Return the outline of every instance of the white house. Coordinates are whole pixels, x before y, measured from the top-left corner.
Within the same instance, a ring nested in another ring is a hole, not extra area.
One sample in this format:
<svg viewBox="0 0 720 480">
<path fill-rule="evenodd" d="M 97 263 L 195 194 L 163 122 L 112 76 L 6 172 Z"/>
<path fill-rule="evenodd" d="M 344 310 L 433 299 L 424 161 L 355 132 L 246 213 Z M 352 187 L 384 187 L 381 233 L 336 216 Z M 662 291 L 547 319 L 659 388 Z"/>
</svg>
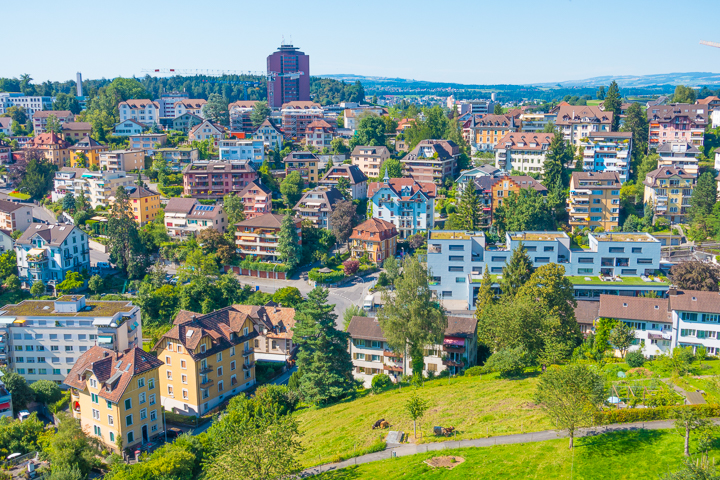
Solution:
<svg viewBox="0 0 720 480">
<path fill-rule="evenodd" d="M 197 141 L 210 140 L 214 143 L 215 140 L 221 139 L 224 132 L 222 128 L 214 124 L 210 120 L 205 120 L 200 124 L 195 126 L 188 132 L 188 142 Z"/>
<path fill-rule="evenodd" d="M 432 229 L 434 225 L 434 201 L 436 194 L 436 185 L 432 183 L 420 183 L 411 178 L 389 178 L 386 171 L 385 177 L 382 182 L 373 182 L 368 185 L 368 196 L 372 210 L 372 217 L 388 221 L 394 224 L 403 239 L 415 234 Z"/>
<path fill-rule="evenodd" d="M 258 128 L 253 135 L 253 139 L 260 141 L 271 150 L 282 150 L 283 135 L 282 131 L 276 127 L 274 123 L 270 119 L 266 119 Z"/>
<path fill-rule="evenodd" d="M 120 122 L 131 119 L 136 121 L 143 125 L 150 127 L 154 124 L 159 124 L 160 114 L 160 106 L 158 102 L 145 99 L 132 99 L 121 102 L 118 106 Z"/>
<path fill-rule="evenodd" d="M 133 119 L 129 119 L 115 124 L 114 131 L 115 136 L 129 136 L 140 135 L 146 127 L 139 122 Z"/>
<path fill-rule="evenodd" d="M 549 146 L 555 134 L 549 133 L 515 132 L 507 132 L 500 140 L 495 147 L 496 162 L 495 167 L 509 172 L 514 170 L 524 173 L 543 173 L 545 159 Z"/>
</svg>

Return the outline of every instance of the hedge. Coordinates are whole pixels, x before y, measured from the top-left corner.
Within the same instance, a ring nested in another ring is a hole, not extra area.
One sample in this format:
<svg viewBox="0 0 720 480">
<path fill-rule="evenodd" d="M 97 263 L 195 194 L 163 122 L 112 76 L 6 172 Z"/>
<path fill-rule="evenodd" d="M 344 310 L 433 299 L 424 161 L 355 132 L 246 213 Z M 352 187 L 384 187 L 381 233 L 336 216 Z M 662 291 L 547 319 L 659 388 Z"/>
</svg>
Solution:
<svg viewBox="0 0 720 480">
<path fill-rule="evenodd" d="M 278 263 L 256 262 L 248 259 L 240 262 L 238 266 L 243 269 L 260 271 L 271 272 L 287 272 L 290 270 L 288 266 L 284 264 Z"/>
<path fill-rule="evenodd" d="M 660 420 L 675 419 L 680 411 L 686 409 L 695 409 L 701 412 L 704 416 L 713 417 L 720 417 L 720 405 L 716 404 L 700 405 L 670 406 L 663 407 L 649 408 L 619 409 L 605 410 L 595 415 L 595 424 L 600 425 Z"/>
<path fill-rule="evenodd" d="M 311 270 L 308 274 L 308 278 L 313 281 L 317 283 L 336 283 L 342 280 L 345 276 L 344 271 L 342 270 L 336 270 L 330 273 L 320 273 L 317 268 Z"/>
<path fill-rule="evenodd" d="M 169 186 L 165 187 L 159 187 L 160 192 L 167 197 L 177 197 L 183 194 L 184 190 L 184 186 Z"/>
</svg>

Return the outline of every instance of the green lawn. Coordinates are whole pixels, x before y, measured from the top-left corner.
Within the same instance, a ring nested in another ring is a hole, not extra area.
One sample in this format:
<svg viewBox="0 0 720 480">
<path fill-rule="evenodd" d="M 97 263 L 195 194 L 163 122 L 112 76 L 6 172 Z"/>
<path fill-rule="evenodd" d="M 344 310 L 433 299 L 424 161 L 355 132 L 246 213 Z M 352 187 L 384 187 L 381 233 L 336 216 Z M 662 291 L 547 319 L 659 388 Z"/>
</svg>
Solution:
<svg viewBox="0 0 720 480">
<path fill-rule="evenodd" d="M 682 438 L 671 430 L 619 432 L 576 440 L 576 448 L 571 452 L 567 447 L 568 441 L 564 439 L 525 444 L 446 450 L 381 461 L 344 469 L 313 477 L 322 480 L 379 479 L 387 480 L 400 479 L 528 479 L 658 479 L 663 475 L 682 466 Z M 466 461 L 452 469 L 433 469 L 422 462 L 429 457 L 451 455 L 463 457 Z M 710 458 L 717 458 L 720 449 L 710 451 Z M 696 445 L 692 441 L 691 448 Z"/>
<path fill-rule="evenodd" d="M 8 194 L 8 196 L 19 199 L 20 200 L 28 200 L 32 197 L 30 195 L 18 192 L 12 192 Z"/>
<path fill-rule="evenodd" d="M 578 285 L 597 285 L 601 284 L 610 286 L 615 285 L 619 286 L 628 285 L 664 286 L 672 283 L 668 281 L 658 282 L 654 281 L 650 282 L 645 282 L 641 277 L 621 276 L 622 280 L 618 282 L 603 281 L 596 275 L 581 275 L 577 276 L 566 276 L 572 283 Z M 585 278 L 590 278 L 590 280 L 585 280 Z"/>
<path fill-rule="evenodd" d="M 599 100 L 595 99 L 597 100 L 587 100 L 586 102 L 588 106 L 598 106 L 604 100 Z"/>
<path fill-rule="evenodd" d="M 419 391 L 421 396 L 428 401 L 430 408 L 418 426 L 419 442 L 443 441 L 432 435 L 432 426 L 454 426 L 458 431 L 457 439 L 470 439 L 488 435 L 492 436 L 544 430 L 552 428 L 550 422 L 532 400 L 537 380 L 534 376 L 516 380 L 498 379 L 496 374 L 479 377 L 460 377 L 451 379 L 449 387 L 447 378 L 428 381 Z M 326 408 L 302 408 L 296 413 L 302 433 L 305 452 L 301 460 L 307 466 L 328 462 L 339 457 L 346 458 L 377 443 L 387 431 L 372 430 L 373 423 L 382 417 L 391 423 L 391 429 L 412 432 L 412 422 L 404 410 L 404 404 L 412 392 L 412 387 L 403 386 L 401 391 L 395 389 L 376 395 L 364 391 L 356 400 L 342 402 Z"/>
</svg>

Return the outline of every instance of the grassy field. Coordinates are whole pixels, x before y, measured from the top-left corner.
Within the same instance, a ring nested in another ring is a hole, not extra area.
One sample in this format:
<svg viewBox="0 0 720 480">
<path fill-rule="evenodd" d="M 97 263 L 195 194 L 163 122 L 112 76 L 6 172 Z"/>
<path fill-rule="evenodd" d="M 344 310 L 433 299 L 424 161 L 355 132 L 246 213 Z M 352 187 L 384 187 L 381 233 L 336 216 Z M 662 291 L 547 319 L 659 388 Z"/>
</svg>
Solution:
<svg viewBox="0 0 720 480">
<path fill-rule="evenodd" d="M 532 400 L 537 380 L 534 376 L 516 380 L 498 379 L 496 374 L 479 377 L 460 377 L 451 379 L 449 386 L 447 379 L 428 380 L 418 393 L 429 403 L 429 409 L 418 426 L 419 442 L 443 441 L 442 437 L 437 438 L 432 435 L 432 426 L 454 426 L 459 433 L 454 439 L 466 439 L 544 430 L 552 428 L 550 422 Z M 296 413 L 303 436 L 305 451 L 301 462 L 306 466 L 324 463 L 335 459 L 351 457 L 381 440 L 387 431 L 372 430 L 373 423 L 382 417 L 391 423 L 391 429 L 412 433 L 412 422 L 403 408 L 414 389 L 404 386 L 401 391 L 395 389 L 376 395 L 364 391 L 356 400 L 342 402 L 326 408 L 303 408 Z"/>
<path fill-rule="evenodd" d="M 469 448 L 428 453 L 370 463 L 316 476 L 320 480 L 382 479 L 389 480 L 404 478 L 420 479 L 577 479 L 658 479 L 663 475 L 682 466 L 682 437 L 670 430 L 619 432 L 576 440 L 576 447 L 572 452 L 567 448 L 568 442 L 564 439 L 533 443 L 479 448 Z M 447 455 L 461 456 L 466 461 L 451 470 L 431 468 L 422 462 L 427 459 Z M 710 458 L 716 458 L 720 453 L 717 449 L 710 452 Z"/>
</svg>

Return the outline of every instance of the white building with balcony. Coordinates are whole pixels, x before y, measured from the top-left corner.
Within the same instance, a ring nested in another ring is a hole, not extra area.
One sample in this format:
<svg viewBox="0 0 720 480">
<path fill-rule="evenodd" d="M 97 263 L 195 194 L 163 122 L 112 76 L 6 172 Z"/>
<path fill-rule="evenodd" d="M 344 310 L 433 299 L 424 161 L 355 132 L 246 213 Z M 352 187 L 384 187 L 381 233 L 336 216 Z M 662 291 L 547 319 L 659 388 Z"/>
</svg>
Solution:
<svg viewBox="0 0 720 480">
<path fill-rule="evenodd" d="M 256 217 L 250 218 L 236 224 L 235 239 L 237 252 L 244 258 L 253 258 L 258 261 L 267 262 L 279 262 L 280 259 L 277 253 L 278 237 L 284 216 L 271 213 L 267 213 Z M 300 246 L 302 241 L 301 219 L 295 219 L 296 233 L 297 231 Z"/>
<path fill-rule="evenodd" d="M 415 234 L 432 229 L 434 225 L 434 201 L 436 194 L 436 185 L 432 183 L 420 183 L 411 178 L 390 178 L 386 175 L 382 182 L 373 182 L 368 185 L 368 195 L 369 203 L 368 208 L 372 208 L 372 217 L 384 220 L 394 224 L 400 234 L 400 238 L 404 239 Z"/>
<path fill-rule="evenodd" d="M 260 140 L 243 139 L 231 138 L 229 139 L 221 139 L 216 142 L 219 153 L 219 159 L 225 161 L 248 161 L 253 162 L 259 168 L 264 159 L 264 143 Z"/>
<path fill-rule="evenodd" d="M 110 172 L 106 171 L 93 171 L 83 168 L 64 167 L 55 173 L 54 186 L 51 196 L 53 203 L 61 200 L 68 194 L 78 197 L 82 191 L 86 199 L 93 207 L 110 205 L 111 199 L 115 194 L 118 187 L 131 187 L 138 177 L 134 175 L 128 175 L 123 171 Z"/>
<path fill-rule="evenodd" d="M 632 145 L 632 132 L 590 132 L 587 137 L 580 140 L 580 147 L 583 157 L 583 170 L 586 172 L 613 172 L 618 174 L 621 183 L 625 183 L 629 176 L 631 159 Z"/>
</svg>

